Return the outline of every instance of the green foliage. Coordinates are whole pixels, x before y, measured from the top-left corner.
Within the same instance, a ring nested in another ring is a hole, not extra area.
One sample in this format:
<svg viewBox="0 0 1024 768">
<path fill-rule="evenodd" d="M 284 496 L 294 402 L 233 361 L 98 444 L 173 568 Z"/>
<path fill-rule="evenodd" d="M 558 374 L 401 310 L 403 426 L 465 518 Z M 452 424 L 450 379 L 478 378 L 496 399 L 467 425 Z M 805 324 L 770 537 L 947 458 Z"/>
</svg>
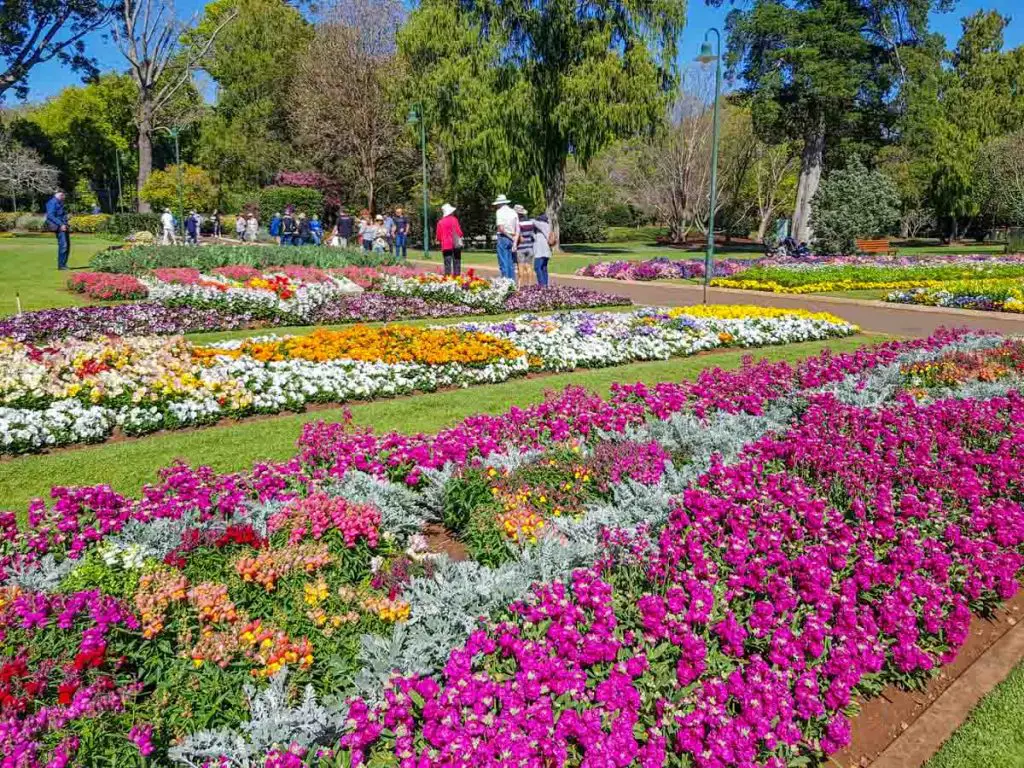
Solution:
<svg viewBox="0 0 1024 768">
<path fill-rule="evenodd" d="M 17 219 L 24 214 L 16 211 L 14 212 L 0 212 L 0 232 L 8 232 L 14 229 Z"/>
<path fill-rule="evenodd" d="M 307 47 L 312 35 L 312 26 L 297 9 L 284 0 L 215 0 L 206 5 L 201 22 L 186 38 L 191 45 L 202 45 L 230 12 L 237 11 L 237 15 L 216 38 L 202 66 L 218 85 L 218 102 L 201 123 L 198 157 L 202 165 L 212 170 L 220 183 L 233 187 L 249 188 L 270 182 L 273 176 L 291 157 L 287 119 L 289 103 L 286 97 L 297 58 Z"/>
<path fill-rule="evenodd" d="M 582 243 L 601 242 L 606 239 L 606 227 L 601 208 L 594 200 L 585 199 L 570 199 L 565 202 L 560 215 L 560 242 L 565 243 Z"/>
<path fill-rule="evenodd" d="M 109 214 L 82 214 L 69 217 L 69 225 L 72 232 L 85 233 L 93 234 L 99 232 L 107 223 L 111 217 Z"/>
<path fill-rule="evenodd" d="M 135 159 L 130 149 L 136 140 L 134 124 L 136 88 L 129 75 L 103 74 L 95 81 L 83 86 L 69 86 L 50 99 L 29 109 L 12 122 L 11 131 L 18 141 L 39 151 L 46 162 L 59 168 L 65 188 L 78 190 L 83 184 L 99 190 L 113 190 L 108 200 L 113 205 L 117 196 L 116 156 L 119 151 L 123 181 L 135 177 Z M 78 201 L 80 205 L 91 206 L 93 200 Z"/>
<path fill-rule="evenodd" d="M 27 78 L 33 66 L 53 58 L 74 70 L 89 75 L 96 75 L 96 61 L 86 54 L 79 38 L 90 30 L 99 28 L 105 23 L 110 6 L 101 0 L 5 0 L 0 7 L 0 87 L 0 104 L 4 101 L 5 92 L 9 89 L 18 97 L 24 99 L 28 94 Z"/>
<path fill-rule="evenodd" d="M 261 212 L 264 218 L 268 218 L 275 212 L 283 212 L 288 205 L 294 205 L 297 211 L 303 211 L 310 215 L 320 215 L 323 209 L 323 193 L 318 189 L 307 187 L 277 186 L 269 186 L 261 190 L 259 199 Z"/>
<path fill-rule="evenodd" d="M 975 172 L 975 183 L 983 211 L 990 217 L 992 223 L 1024 226 L 1024 130 L 992 140 L 982 148 Z"/>
<path fill-rule="evenodd" d="M 893 181 L 883 173 L 865 168 L 858 158 L 854 157 L 846 169 L 833 171 L 821 185 L 815 197 L 811 223 L 814 233 L 814 248 L 819 253 L 855 253 L 855 239 L 875 237 L 889 233 L 899 217 L 899 193 Z"/>
<path fill-rule="evenodd" d="M 444 488 L 442 519 L 446 527 L 457 536 L 464 536 L 472 514 L 477 507 L 493 502 L 489 484 L 482 470 L 471 469 L 449 481 Z"/>
<path fill-rule="evenodd" d="M 15 229 L 31 232 L 41 232 L 46 231 L 45 220 L 45 216 L 39 214 L 29 213 L 22 213 L 17 216 L 15 223 Z"/>
<path fill-rule="evenodd" d="M 155 213 L 117 213 L 112 215 L 97 229 L 98 233 L 122 238 L 140 231 L 148 231 L 157 235 L 161 230 L 160 214 Z"/>
<path fill-rule="evenodd" d="M 499 181 L 510 187 L 514 176 L 526 181 L 537 179 L 549 206 L 557 212 L 563 203 L 566 164 L 570 153 L 584 165 L 612 141 L 649 132 L 663 120 L 666 95 L 676 71 L 676 49 L 685 14 L 685 4 L 676 0 L 645 0 L 625 5 L 602 0 L 595 5 L 546 1 L 526 5 L 502 0 L 493 3 L 428 0 L 414 10 L 398 42 L 414 79 L 410 98 L 426 95 L 430 132 L 439 136 L 454 178 Z M 465 150 L 458 147 L 461 131 L 471 137 Z"/>
<path fill-rule="evenodd" d="M 217 188 L 206 169 L 184 163 L 180 170 L 182 199 L 185 211 L 194 210 L 208 212 L 217 206 Z M 178 200 L 179 167 L 170 166 L 163 170 L 154 170 L 141 189 L 140 197 L 158 210 L 165 208 L 178 212 Z"/>
<path fill-rule="evenodd" d="M 475 507 L 470 514 L 464 537 L 465 544 L 470 557 L 485 566 L 496 567 L 515 559 L 513 548 L 503 534 L 495 517 L 496 506 L 492 503 Z"/>
<path fill-rule="evenodd" d="M 90 262 L 90 269 L 104 272 L 137 273 L 158 267 L 194 267 L 202 270 L 229 265 L 249 265 L 257 267 L 288 265 L 299 265 L 320 267 L 363 266 L 378 266 L 396 263 L 390 254 L 379 254 L 353 249 L 338 249 L 313 246 L 245 246 L 213 245 L 200 248 L 185 246 L 142 246 L 110 249 L 97 253 Z"/>
<path fill-rule="evenodd" d="M 96 550 L 91 550 L 82 560 L 81 564 L 63 579 L 59 587 L 60 591 L 71 593 L 79 591 L 93 590 L 122 599 L 129 599 L 134 596 L 141 573 L 138 569 L 129 569 L 108 565 Z"/>
</svg>

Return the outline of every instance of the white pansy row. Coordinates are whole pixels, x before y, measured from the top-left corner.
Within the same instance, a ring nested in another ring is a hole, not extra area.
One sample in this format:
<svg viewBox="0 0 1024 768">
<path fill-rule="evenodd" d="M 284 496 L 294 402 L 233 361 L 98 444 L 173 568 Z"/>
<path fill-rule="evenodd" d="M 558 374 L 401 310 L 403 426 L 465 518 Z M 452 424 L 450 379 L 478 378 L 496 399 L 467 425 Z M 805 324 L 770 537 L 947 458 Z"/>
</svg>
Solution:
<svg viewBox="0 0 1024 768">
<path fill-rule="evenodd" d="M 139 278 L 148 288 L 150 299 L 166 305 L 175 306 L 186 305 L 201 308 L 211 308 L 238 313 L 248 313 L 258 317 L 281 317 L 308 322 L 312 320 L 317 309 L 327 303 L 342 297 L 362 292 L 362 288 L 349 279 L 342 277 L 333 277 L 321 282 L 303 282 L 291 281 L 294 286 L 294 294 L 285 299 L 270 289 L 241 286 L 217 277 L 203 275 L 203 281 L 218 285 L 187 284 L 164 282 L 151 277 Z M 270 273 L 269 278 L 276 277 Z"/>
<path fill-rule="evenodd" d="M 374 290 L 388 296 L 403 297 L 417 297 L 430 301 L 453 303 L 499 311 L 504 308 L 506 300 L 516 289 L 515 282 L 506 278 L 471 281 L 467 279 L 439 279 L 432 276 L 423 280 L 416 278 L 405 278 L 392 275 L 386 275 L 375 285 Z M 465 287 L 464 283 L 469 284 L 473 287 Z"/>
</svg>

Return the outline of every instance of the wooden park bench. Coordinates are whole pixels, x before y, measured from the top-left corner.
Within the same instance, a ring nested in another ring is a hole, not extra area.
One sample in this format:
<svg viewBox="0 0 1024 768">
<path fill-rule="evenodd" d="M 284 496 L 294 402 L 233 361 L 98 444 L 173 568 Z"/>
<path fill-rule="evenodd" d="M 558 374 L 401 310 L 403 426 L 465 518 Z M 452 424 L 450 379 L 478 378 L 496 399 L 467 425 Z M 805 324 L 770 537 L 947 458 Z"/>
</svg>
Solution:
<svg viewBox="0 0 1024 768">
<path fill-rule="evenodd" d="M 858 253 L 871 254 L 884 254 L 888 256 L 897 256 L 897 251 L 885 237 L 878 239 L 855 239 L 855 245 Z"/>
</svg>

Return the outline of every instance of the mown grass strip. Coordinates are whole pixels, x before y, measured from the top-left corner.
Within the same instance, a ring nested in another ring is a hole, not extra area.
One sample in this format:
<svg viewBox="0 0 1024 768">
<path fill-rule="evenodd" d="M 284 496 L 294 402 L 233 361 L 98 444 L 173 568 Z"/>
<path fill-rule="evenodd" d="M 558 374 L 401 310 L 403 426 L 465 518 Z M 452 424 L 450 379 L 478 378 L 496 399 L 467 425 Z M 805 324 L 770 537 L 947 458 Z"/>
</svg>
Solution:
<svg viewBox="0 0 1024 768">
<path fill-rule="evenodd" d="M 286 414 L 187 431 L 159 433 L 143 437 L 0 461 L 0 507 L 24 515 L 27 504 L 34 497 L 47 496 L 52 486 L 106 483 L 123 493 L 137 493 L 143 484 L 155 480 L 157 471 L 179 458 L 193 465 L 206 464 L 221 472 L 244 469 L 259 460 L 285 460 L 295 453 L 295 443 L 304 424 L 317 420 L 334 421 L 342 419 L 344 408 L 340 407 L 297 414 Z M 541 400 L 546 392 L 574 384 L 605 394 L 613 383 L 676 381 L 695 378 L 703 368 L 718 367 L 726 369 L 738 367 L 746 355 L 773 360 L 797 360 L 829 348 L 838 354 L 886 337 L 860 334 L 853 337 L 751 350 L 721 350 L 693 357 L 641 363 L 525 379 L 514 379 L 505 383 L 349 405 L 355 423 L 370 426 L 379 431 L 397 430 L 408 433 L 437 431 L 475 413 L 499 413 L 512 406 L 524 406 Z"/>
</svg>

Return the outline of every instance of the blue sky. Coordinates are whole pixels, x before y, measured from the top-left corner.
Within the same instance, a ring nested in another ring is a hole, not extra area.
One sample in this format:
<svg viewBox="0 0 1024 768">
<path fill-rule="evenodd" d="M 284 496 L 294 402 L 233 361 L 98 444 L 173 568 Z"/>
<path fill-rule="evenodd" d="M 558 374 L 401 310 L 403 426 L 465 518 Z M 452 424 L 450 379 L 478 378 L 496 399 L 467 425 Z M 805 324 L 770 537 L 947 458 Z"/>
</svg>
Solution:
<svg viewBox="0 0 1024 768">
<path fill-rule="evenodd" d="M 950 13 L 933 15 L 932 22 L 933 29 L 944 34 L 951 45 L 960 37 L 960 19 L 980 9 L 995 9 L 1013 18 L 1005 33 L 1007 47 L 1015 47 L 1024 43 L 1024 8 L 1014 15 L 1014 8 L 1020 0 L 961 0 L 956 10 Z M 696 55 L 706 29 L 712 26 L 722 27 L 730 6 L 712 8 L 697 0 L 688 5 L 687 24 L 682 43 L 681 56 L 685 61 Z M 54 94 L 67 85 L 81 82 L 76 75 L 54 61 L 34 69 L 29 77 L 30 100 L 40 100 Z M 88 39 L 88 47 L 97 58 L 103 69 L 116 69 L 122 66 L 121 56 L 112 42 L 99 34 Z M 177 4 L 180 17 L 187 18 L 202 9 L 206 0 L 180 0 Z"/>
</svg>

